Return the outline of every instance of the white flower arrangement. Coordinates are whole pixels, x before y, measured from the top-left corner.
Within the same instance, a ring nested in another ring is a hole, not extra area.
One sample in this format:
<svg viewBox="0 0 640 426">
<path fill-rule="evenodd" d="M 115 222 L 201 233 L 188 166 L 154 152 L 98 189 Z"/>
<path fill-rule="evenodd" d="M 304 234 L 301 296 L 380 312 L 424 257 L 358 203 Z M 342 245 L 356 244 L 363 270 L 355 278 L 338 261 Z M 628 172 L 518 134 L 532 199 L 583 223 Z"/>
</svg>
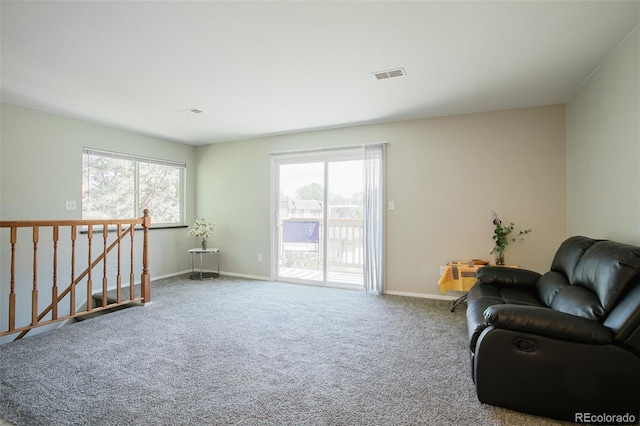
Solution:
<svg viewBox="0 0 640 426">
<path fill-rule="evenodd" d="M 204 239 L 208 238 L 210 234 L 214 232 L 214 224 L 208 222 L 204 219 L 197 219 L 192 227 L 188 232 L 188 235 L 191 236 L 199 237 Z"/>
</svg>

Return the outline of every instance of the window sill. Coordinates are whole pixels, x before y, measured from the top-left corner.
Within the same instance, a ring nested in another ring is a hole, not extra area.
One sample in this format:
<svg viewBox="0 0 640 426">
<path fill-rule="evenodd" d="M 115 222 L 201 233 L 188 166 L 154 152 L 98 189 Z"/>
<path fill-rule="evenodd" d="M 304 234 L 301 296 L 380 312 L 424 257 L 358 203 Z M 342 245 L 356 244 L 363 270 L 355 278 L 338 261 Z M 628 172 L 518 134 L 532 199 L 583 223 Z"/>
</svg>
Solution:
<svg viewBox="0 0 640 426">
<path fill-rule="evenodd" d="M 149 231 L 167 229 L 173 229 L 188 228 L 188 225 L 168 225 L 164 226 L 159 226 L 153 227 L 153 226 L 149 228 Z M 100 234 L 104 231 L 101 229 L 94 229 L 93 232 L 97 234 Z M 108 229 L 107 233 L 114 233 L 118 231 L 115 229 Z M 80 234 L 87 234 L 88 230 L 84 229 L 80 231 Z M 136 231 L 141 230 L 139 231 L 143 230 L 143 228 L 138 226 L 134 228 Z"/>
</svg>

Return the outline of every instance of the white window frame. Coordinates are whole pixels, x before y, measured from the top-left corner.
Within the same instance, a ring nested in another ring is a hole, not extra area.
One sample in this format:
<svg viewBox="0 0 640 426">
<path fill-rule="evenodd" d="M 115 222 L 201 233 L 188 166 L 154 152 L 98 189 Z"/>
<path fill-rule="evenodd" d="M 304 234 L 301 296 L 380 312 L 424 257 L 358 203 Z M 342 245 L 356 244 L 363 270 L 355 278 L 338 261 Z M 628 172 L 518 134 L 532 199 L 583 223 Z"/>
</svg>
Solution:
<svg viewBox="0 0 640 426">
<path fill-rule="evenodd" d="M 141 216 L 143 212 L 136 213 L 140 211 L 139 183 L 139 165 L 142 163 L 161 165 L 178 168 L 180 171 L 180 181 L 178 191 L 180 213 L 178 222 L 163 223 L 154 221 L 153 212 L 150 212 L 151 220 L 151 228 L 168 227 L 181 227 L 186 226 L 185 216 L 186 202 L 185 198 L 186 192 L 185 188 L 186 184 L 186 163 L 182 162 L 154 158 L 96 149 L 87 147 L 83 147 L 83 163 L 85 155 L 92 155 L 125 160 L 134 162 L 134 195 L 133 218 Z M 84 168 L 83 166 L 82 186 L 83 198 L 85 181 Z M 85 217 L 84 205 L 82 211 L 83 219 L 94 219 Z"/>
</svg>

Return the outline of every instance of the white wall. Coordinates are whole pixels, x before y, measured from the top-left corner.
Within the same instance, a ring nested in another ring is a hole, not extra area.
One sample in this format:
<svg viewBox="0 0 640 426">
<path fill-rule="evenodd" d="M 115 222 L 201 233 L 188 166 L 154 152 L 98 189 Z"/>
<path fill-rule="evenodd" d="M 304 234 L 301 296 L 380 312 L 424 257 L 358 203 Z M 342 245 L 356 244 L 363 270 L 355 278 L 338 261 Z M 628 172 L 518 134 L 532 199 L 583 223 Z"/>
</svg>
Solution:
<svg viewBox="0 0 640 426">
<path fill-rule="evenodd" d="M 566 236 L 566 172 L 564 110 L 562 105 L 454 116 L 295 134 L 236 142 L 214 144 L 198 148 L 197 213 L 218 224 L 213 244 L 222 248 L 221 269 L 226 272 L 259 277 L 270 277 L 270 168 L 269 152 L 314 147 L 336 146 L 387 141 L 387 199 L 395 201 L 395 210 L 387 212 L 387 289 L 393 293 L 438 295 L 439 266 L 451 260 L 468 260 L 472 258 L 490 258 L 493 229 L 490 210 L 496 210 L 506 222 L 514 221 L 517 229 L 532 228 L 533 232 L 524 242 L 511 244 L 506 250 L 507 262 L 540 271 L 547 270 L 557 247 Z M 263 262 L 257 262 L 257 253 L 266 254 Z"/>
<path fill-rule="evenodd" d="M 195 147 L 58 116 L 30 109 L 3 103 L 1 110 L 1 143 L 0 148 L 2 185 L 0 189 L 1 200 L 0 217 L 5 220 L 64 219 L 81 219 L 81 204 L 82 150 L 83 146 L 131 154 L 185 162 L 187 166 L 186 199 L 187 224 L 193 223 L 195 207 Z M 150 234 L 150 242 L 154 261 L 150 266 L 152 276 L 161 276 L 190 268 L 190 261 L 185 251 L 194 244 L 194 239 L 186 237 L 186 228 L 153 230 Z M 66 200 L 75 200 L 79 208 L 75 211 L 65 211 Z"/>
<path fill-rule="evenodd" d="M 82 146 L 178 161 L 187 162 L 187 223 L 193 223 L 195 208 L 195 151 L 194 147 L 45 113 L 9 104 L 3 103 L 0 110 L 1 130 L 0 159 L 0 216 L 1 220 L 70 219 L 81 219 L 81 204 Z M 195 244 L 193 238 L 187 237 L 187 228 L 153 230 L 149 232 L 150 262 L 151 279 L 190 269 L 190 260 L 186 251 Z M 45 298 L 50 292 L 51 285 L 50 260 L 44 257 L 50 237 L 43 238 L 39 249 L 43 256 L 39 263 L 39 285 L 41 298 Z M 9 260 L 7 234 L 3 231 L 1 242 L 2 264 L 0 298 L 5 301 L 8 293 L 8 264 Z M 21 278 L 17 284 L 19 291 L 31 286 L 31 260 L 27 259 L 18 271 Z M 70 263 L 60 261 L 58 273 L 60 289 L 67 287 L 70 275 Z M 76 200 L 78 211 L 67 211 L 64 204 L 68 200 Z M 0 304 L 0 319 L 4 328 L 7 315 L 2 310 L 7 308 L 6 304 Z M 22 304 L 21 312 L 30 312 L 30 299 L 26 310 Z M 84 268 L 87 264 L 79 264 L 78 268 Z M 99 286 L 100 277 L 94 285 Z"/>
<path fill-rule="evenodd" d="M 569 233 L 617 240 L 640 245 L 640 27 L 634 31 L 583 85 L 567 104 L 567 129 L 568 215 Z"/>
</svg>

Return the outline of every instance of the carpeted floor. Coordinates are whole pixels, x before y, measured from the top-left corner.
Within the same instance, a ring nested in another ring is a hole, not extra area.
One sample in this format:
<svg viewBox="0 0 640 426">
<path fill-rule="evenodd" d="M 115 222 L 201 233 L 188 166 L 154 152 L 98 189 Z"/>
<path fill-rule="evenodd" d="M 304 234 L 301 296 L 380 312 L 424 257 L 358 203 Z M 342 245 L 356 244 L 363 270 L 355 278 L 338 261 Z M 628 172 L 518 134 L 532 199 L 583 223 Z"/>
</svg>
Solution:
<svg viewBox="0 0 640 426">
<path fill-rule="evenodd" d="M 553 425 L 562 423 L 478 403 L 470 375 L 464 305 L 449 313 L 450 302 L 392 296 L 376 296 L 361 292 L 222 277 L 211 281 L 190 281 L 185 276 L 152 282 L 152 305 L 129 308 L 20 341 L 0 346 L 0 416 L 16 425 L 455 425 Z"/>
</svg>

